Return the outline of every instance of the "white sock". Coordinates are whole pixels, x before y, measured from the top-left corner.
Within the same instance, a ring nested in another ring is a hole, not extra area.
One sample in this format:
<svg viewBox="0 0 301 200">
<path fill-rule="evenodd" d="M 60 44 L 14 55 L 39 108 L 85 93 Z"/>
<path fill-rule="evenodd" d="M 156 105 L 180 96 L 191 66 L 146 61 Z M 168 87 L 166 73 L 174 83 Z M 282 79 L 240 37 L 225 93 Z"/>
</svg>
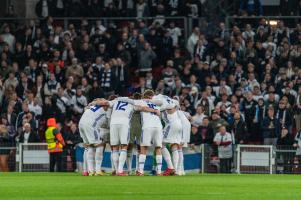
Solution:
<svg viewBox="0 0 301 200">
<path fill-rule="evenodd" d="M 177 149 L 173 149 L 175 150 L 172 150 L 172 159 L 175 171 L 176 171 L 177 174 L 178 171 L 178 166 L 179 158 L 179 154 Z"/>
<path fill-rule="evenodd" d="M 132 171 L 132 166 L 133 152 L 132 151 L 128 151 L 127 154 L 126 164 L 127 166 L 128 172 L 131 173 Z"/>
<path fill-rule="evenodd" d="M 114 171 L 115 170 L 113 158 L 113 151 L 112 149 L 110 156 L 111 166 L 111 170 Z"/>
<path fill-rule="evenodd" d="M 84 149 L 83 160 L 83 170 L 84 174 L 86 172 L 88 172 L 87 161 L 87 155 L 88 149 L 86 148 Z"/>
<path fill-rule="evenodd" d="M 183 151 L 182 150 L 178 150 L 179 157 L 178 166 L 178 170 L 180 173 L 184 172 L 184 160 Z"/>
<path fill-rule="evenodd" d="M 136 157 L 136 166 L 135 170 L 138 171 L 139 167 L 139 157 L 140 155 L 137 150 Z"/>
<path fill-rule="evenodd" d="M 96 146 L 95 159 L 95 171 L 98 172 L 96 173 L 101 172 L 101 168 L 103 157 L 103 151 L 104 147 L 102 146 L 98 146 L 97 148 Z"/>
<path fill-rule="evenodd" d="M 157 174 L 161 174 L 162 164 L 162 155 L 156 155 L 156 165 L 157 163 L 156 170 Z"/>
<path fill-rule="evenodd" d="M 139 167 L 138 171 L 141 173 L 144 173 L 144 168 L 146 157 L 146 155 L 142 154 L 140 154 L 139 157 Z"/>
<path fill-rule="evenodd" d="M 119 157 L 119 154 L 118 150 L 113 150 L 112 153 L 113 166 L 114 170 L 112 170 L 117 172 L 118 166 Z"/>
<path fill-rule="evenodd" d="M 174 167 L 171 160 L 171 156 L 167 148 L 165 147 L 163 147 L 161 151 L 162 151 L 162 155 L 166 163 L 167 163 L 167 167 L 170 169 L 174 169 Z"/>
<path fill-rule="evenodd" d="M 95 149 L 92 147 L 88 147 L 87 157 L 87 161 L 88 171 L 90 173 L 94 173 L 95 171 L 95 165 L 94 167 L 95 161 Z"/>
<path fill-rule="evenodd" d="M 120 152 L 118 163 L 118 173 L 122 173 L 123 172 L 123 168 L 126 160 L 127 155 L 127 151 L 126 149 L 122 149 Z"/>
</svg>

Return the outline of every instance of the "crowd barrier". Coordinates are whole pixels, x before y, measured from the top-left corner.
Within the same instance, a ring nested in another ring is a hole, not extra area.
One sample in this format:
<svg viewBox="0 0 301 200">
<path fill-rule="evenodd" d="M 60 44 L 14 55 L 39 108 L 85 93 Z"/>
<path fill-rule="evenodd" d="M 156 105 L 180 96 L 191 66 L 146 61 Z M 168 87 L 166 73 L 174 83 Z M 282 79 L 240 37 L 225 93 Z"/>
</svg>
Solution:
<svg viewBox="0 0 301 200">
<path fill-rule="evenodd" d="M 297 174 L 301 173 L 301 167 L 300 156 L 296 155 L 296 149 L 292 146 L 280 146 L 258 145 L 235 145 L 233 148 L 233 153 L 231 169 L 231 173 L 264 174 Z M 49 172 L 49 155 L 47 151 L 47 144 L 43 143 L 29 143 L 27 144 L 20 144 L 16 147 L 0 147 L 0 151 L 6 150 L 8 153 L 8 170 L 12 172 Z M 212 145 L 202 144 L 204 145 L 192 146 L 183 149 L 184 155 L 184 165 L 186 172 L 203 173 L 220 173 L 220 164 L 218 156 L 218 151 L 216 146 Z M 68 172 L 82 172 L 83 164 L 83 157 L 84 149 L 80 144 L 74 148 L 70 149 L 65 149 L 63 153 L 63 171 Z M 108 147 L 105 149 L 102 167 L 106 172 L 111 172 L 110 148 Z M 146 159 L 145 170 L 147 171 L 151 171 L 155 163 L 153 158 L 154 150 L 150 149 Z M 136 151 L 133 149 L 133 155 L 132 168 L 136 169 Z M 166 164 L 163 160 L 163 170 L 166 169 Z"/>
</svg>

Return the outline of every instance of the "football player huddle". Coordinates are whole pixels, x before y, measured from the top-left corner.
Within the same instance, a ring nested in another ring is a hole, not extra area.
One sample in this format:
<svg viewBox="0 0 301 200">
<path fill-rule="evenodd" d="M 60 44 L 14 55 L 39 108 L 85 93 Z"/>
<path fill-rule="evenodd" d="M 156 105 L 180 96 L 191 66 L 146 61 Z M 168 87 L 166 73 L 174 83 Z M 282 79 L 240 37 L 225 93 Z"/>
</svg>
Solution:
<svg viewBox="0 0 301 200">
<path fill-rule="evenodd" d="M 133 149 L 136 148 L 136 169 L 135 174 L 138 176 L 143 176 L 146 157 L 151 146 L 155 149 L 154 154 L 155 164 L 154 168 L 156 176 L 185 175 L 184 168 L 184 159 L 182 149 L 186 147 L 190 139 L 190 134 L 191 126 L 189 113 L 181 111 L 179 103 L 176 97 L 172 98 L 161 94 L 157 95 L 151 90 L 146 90 L 143 94 L 135 93 L 130 98 L 124 97 L 111 96 L 107 99 L 96 99 L 87 106 L 79 122 L 79 130 L 85 146 L 84 159 L 84 170 L 83 175 L 88 176 L 99 176 L 103 175 L 102 166 L 103 155 L 106 144 L 109 144 L 111 148 L 111 153 L 112 175 L 123 176 L 127 176 L 132 174 L 132 167 Z M 167 165 L 167 169 L 162 173 L 162 163 L 163 157 Z M 127 171 L 123 170 L 126 163 Z"/>
</svg>

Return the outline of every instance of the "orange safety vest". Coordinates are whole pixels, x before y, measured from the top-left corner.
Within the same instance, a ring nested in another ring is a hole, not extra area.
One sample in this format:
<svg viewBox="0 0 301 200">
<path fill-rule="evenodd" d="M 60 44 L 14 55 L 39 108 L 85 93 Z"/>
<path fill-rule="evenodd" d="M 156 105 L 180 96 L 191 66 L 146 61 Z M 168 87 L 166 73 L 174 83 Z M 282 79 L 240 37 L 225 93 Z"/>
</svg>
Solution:
<svg viewBox="0 0 301 200">
<path fill-rule="evenodd" d="M 45 135 L 46 140 L 48 147 L 48 151 L 49 153 L 54 152 L 62 152 L 63 150 L 63 145 L 58 141 L 57 140 L 55 136 L 54 131 L 57 128 L 53 127 L 50 127 L 46 130 Z"/>
</svg>

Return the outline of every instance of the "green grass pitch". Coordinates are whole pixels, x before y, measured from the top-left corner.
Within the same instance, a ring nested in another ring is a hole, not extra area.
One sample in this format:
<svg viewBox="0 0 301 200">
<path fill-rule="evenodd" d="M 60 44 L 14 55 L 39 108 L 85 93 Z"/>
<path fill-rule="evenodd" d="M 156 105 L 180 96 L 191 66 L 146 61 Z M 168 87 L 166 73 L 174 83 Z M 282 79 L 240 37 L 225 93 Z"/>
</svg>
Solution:
<svg viewBox="0 0 301 200">
<path fill-rule="evenodd" d="M 128 177 L 114 177 L 110 176 L 94 177 L 83 177 L 78 174 L 70 173 L 0 173 L 0 200 L 27 200 L 31 199 L 38 200 L 94 200 L 99 199 L 108 200 L 112 199 L 123 200 L 153 200 L 157 199 L 172 200 L 185 199 L 189 200 L 196 199 L 221 199 L 225 200 L 240 199 L 249 199 L 256 200 L 267 199 L 292 200 L 301 199 L 301 175 L 220 175 L 216 174 L 190 175 L 179 177 L 155 177 L 151 176 L 139 177 L 132 176 Z"/>
</svg>

